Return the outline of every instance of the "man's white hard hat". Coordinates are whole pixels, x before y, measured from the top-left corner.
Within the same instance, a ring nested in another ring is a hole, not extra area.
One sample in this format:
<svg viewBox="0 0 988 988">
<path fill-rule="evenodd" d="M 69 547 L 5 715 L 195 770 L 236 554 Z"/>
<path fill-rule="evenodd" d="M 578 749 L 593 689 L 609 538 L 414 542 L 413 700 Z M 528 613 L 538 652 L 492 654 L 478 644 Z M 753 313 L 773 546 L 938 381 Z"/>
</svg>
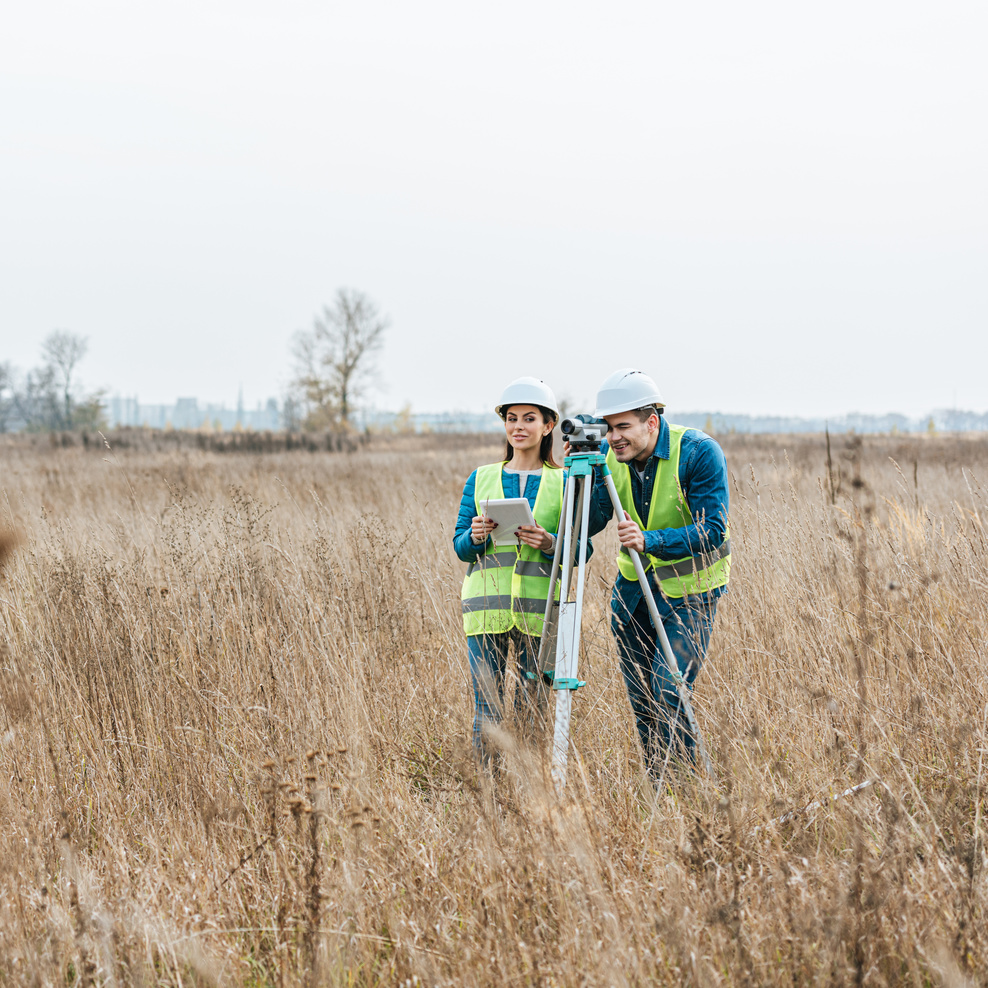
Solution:
<svg viewBox="0 0 988 988">
<path fill-rule="evenodd" d="M 653 406 L 660 410 L 664 408 L 664 403 L 657 385 L 650 376 L 634 368 L 622 368 L 606 378 L 598 390 L 595 417 L 602 417 L 648 406 Z"/>
<path fill-rule="evenodd" d="M 549 409 L 557 420 L 559 415 L 558 407 L 554 393 L 544 382 L 533 377 L 521 377 L 510 383 L 503 392 L 499 403 L 495 407 L 495 412 L 503 418 L 509 406 L 519 404 L 537 405 Z"/>
</svg>

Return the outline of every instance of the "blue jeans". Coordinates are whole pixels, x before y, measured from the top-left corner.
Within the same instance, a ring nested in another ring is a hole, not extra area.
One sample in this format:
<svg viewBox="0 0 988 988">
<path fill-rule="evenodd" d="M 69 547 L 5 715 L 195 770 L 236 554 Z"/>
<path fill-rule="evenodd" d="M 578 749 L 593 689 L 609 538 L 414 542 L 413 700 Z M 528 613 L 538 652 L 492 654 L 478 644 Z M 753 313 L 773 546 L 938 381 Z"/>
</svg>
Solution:
<svg viewBox="0 0 988 988">
<path fill-rule="evenodd" d="M 617 643 L 624 678 L 649 773 L 657 779 L 668 754 L 672 762 L 695 764 L 695 740 L 682 712 L 676 686 L 659 646 L 657 634 L 652 624 L 646 601 L 642 597 L 632 613 L 616 593 L 612 599 L 612 630 Z M 656 603 L 681 675 L 691 690 L 706 655 L 717 605 L 717 598 L 697 595 L 677 600 L 656 594 Z"/>
<path fill-rule="evenodd" d="M 468 654 L 474 693 L 475 709 L 472 736 L 475 751 L 485 762 L 490 760 L 490 749 L 483 736 L 484 724 L 499 724 L 503 716 L 504 688 L 509 646 L 514 643 L 518 670 L 518 680 L 514 696 L 514 710 L 516 714 L 533 712 L 538 686 L 536 664 L 540 639 L 513 629 L 507 633 L 467 636 Z"/>
</svg>

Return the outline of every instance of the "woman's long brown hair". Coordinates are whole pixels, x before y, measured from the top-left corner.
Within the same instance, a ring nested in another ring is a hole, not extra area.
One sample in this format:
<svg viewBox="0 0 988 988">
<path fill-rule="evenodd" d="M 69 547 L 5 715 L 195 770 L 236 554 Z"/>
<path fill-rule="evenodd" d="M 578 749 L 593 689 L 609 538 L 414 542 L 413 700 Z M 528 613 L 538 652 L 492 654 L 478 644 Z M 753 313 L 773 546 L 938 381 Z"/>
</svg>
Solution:
<svg viewBox="0 0 988 988">
<path fill-rule="evenodd" d="M 557 417 L 551 410 L 543 406 L 535 405 L 541 413 L 544 422 L 553 422 L 553 429 L 547 435 L 543 436 L 540 443 L 539 454 L 541 462 L 555 468 L 559 466 L 554 460 L 553 451 L 553 432 L 557 423 Z M 513 448 L 506 438 L 505 454 L 503 460 L 510 460 L 513 454 Z M 506 421 L 507 411 L 511 406 L 502 409 L 501 418 Z"/>
</svg>

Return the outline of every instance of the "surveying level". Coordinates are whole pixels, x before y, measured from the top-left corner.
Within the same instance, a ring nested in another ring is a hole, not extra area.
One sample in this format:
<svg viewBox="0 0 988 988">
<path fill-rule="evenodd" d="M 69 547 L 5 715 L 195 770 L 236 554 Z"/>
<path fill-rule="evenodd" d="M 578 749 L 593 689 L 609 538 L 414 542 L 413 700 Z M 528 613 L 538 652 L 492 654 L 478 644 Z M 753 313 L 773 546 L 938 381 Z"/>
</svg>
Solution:
<svg viewBox="0 0 988 988">
<path fill-rule="evenodd" d="M 590 508 L 594 466 L 599 467 L 617 518 L 622 518 L 624 513 L 612 475 L 600 448 L 606 433 L 607 423 L 581 414 L 575 419 L 564 419 L 560 427 L 565 440 L 569 442 L 571 451 L 564 461 L 568 473 L 564 490 L 562 530 L 557 538 L 551 568 L 550 584 L 537 665 L 543 679 L 556 693 L 554 727 L 551 754 L 551 774 L 558 792 L 565 787 L 573 692 L 587 683 L 577 678 L 585 580 Z M 713 777 L 713 766 L 700 734 L 686 684 L 680 671 L 663 625 L 639 554 L 629 547 L 628 552 L 632 560 L 664 658 L 677 691 L 680 707 L 695 740 L 697 755 L 707 774 Z M 570 598 L 575 566 L 576 597 Z M 573 539 L 576 520 L 579 524 L 579 540 Z M 559 602 L 554 599 L 557 582 L 561 589 Z"/>
</svg>

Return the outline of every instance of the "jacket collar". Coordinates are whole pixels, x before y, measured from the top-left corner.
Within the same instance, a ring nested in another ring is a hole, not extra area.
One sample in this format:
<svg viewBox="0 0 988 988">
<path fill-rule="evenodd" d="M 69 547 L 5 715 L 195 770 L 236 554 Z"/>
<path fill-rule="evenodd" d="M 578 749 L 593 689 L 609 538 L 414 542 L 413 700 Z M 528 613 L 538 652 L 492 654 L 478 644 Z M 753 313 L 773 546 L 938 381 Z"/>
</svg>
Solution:
<svg viewBox="0 0 988 988">
<path fill-rule="evenodd" d="M 659 459 L 669 460 L 671 451 L 671 436 L 669 427 L 664 416 L 660 416 L 660 429 L 656 445 L 650 458 L 658 457 Z"/>
</svg>

